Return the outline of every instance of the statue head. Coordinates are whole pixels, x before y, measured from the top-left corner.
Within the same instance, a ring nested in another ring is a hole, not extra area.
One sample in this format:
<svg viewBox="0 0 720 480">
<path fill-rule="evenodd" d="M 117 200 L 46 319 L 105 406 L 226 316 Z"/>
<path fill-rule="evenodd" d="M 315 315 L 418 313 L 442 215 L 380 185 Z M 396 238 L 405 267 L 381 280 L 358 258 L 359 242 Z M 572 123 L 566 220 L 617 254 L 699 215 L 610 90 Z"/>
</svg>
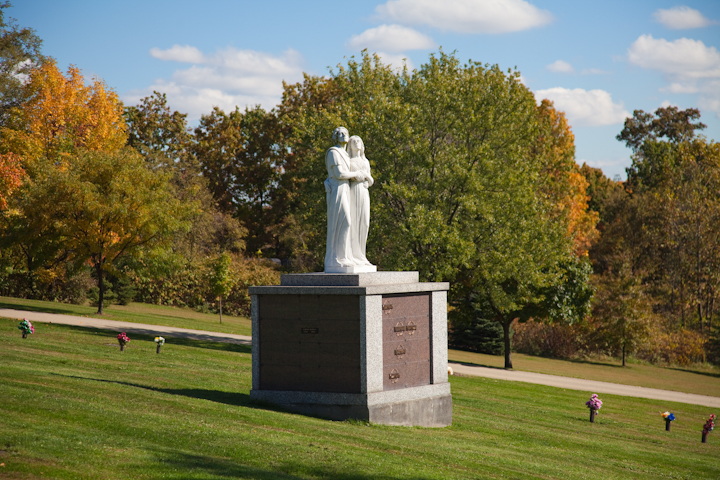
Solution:
<svg viewBox="0 0 720 480">
<path fill-rule="evenodd" d="M 361 138 L 356 135 L 354 135 L 349 138 L 347 150 L 351 157 L 362 157 L 365 155 L 365 151 L 364 144 Z"/>
<path fill-rule="evenodd" d="M 337 144 L 343 143 L 347 143 L 349 139 L 349 133 L 346 127 L 337 127 L 333 132 L 332 136 L 332 140 Z"/>
</svg>

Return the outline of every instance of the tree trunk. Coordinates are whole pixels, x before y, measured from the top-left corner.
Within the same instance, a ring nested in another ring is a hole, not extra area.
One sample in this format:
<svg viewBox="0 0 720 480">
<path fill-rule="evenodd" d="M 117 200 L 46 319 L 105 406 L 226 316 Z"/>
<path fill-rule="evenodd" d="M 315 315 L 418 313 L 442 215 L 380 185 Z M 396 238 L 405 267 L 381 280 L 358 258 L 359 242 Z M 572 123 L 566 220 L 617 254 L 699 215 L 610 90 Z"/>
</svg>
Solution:
<svg viewBox="0 0 720 480">
<path fill-rule="evenodd" d="M 104 294 L 104 286 L 102 266 L 101 262 L 98 262 L 97 265 L 98 284 L 99 290 L 99 294 L 98 309 L 97 314 L 103 314 Z"/>
<path fill-rule="evenodd" d="M 219 296 L 219 313 L 220 323 L 222 323 L 222 296 Z"/>
<path fill-rule="evenodd" d="M 513 369 L 511 358 L 511 348 L 510 331 L 510 327 L 512 320 L 508 320 L 502 319 L 501 323 L 503 327 L 504 337 L 504 345 L 505 369 Z"/>
<path fill-rule="evenodd" d="M 625 367 L 626 365 L 626 348 L 625 343 L 623 343 L 622 350 L 622 366 Z"/>
</svg>

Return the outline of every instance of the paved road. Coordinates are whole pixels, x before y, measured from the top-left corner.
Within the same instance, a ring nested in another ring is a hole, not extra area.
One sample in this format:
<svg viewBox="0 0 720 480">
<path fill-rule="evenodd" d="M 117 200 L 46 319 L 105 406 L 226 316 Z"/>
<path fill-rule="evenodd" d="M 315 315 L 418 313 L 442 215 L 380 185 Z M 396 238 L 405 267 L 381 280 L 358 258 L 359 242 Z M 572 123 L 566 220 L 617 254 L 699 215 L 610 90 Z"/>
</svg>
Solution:
<svg viewBox="0 0 720 480">
<path fill-rule="evenodd" d="M 720 408 L 720 397 L 710 396 L 619 384 L 551 375 L 529 372 L 475 366 L 453 363 L 449 363 L 455 374 L 475 376 L 545 385 L 560 388 L 584 391 L 601 394 L 601 393 L 669 401 Z"/>
<path fill-rule="evenodd" d="M 124 332 L 131 334 L 160 335 L 172 337 L 247 345 L 251 345 L 251 337 L 249 336 L 189 329 L 110 320 L 86 317 L 6 309 L 0 309 L 0 317 L 21 319 L 26 318 L 32 322 L 51 323 L 95 328 L 113 331 Z"/>
<path fill-rule="evenodd" d="M 508 370 L 451 363 L 454 373 L 462 375 L 482 377 L 538 384 L 567 389 L 662 400 L 720 408 L 720 397 L 716 397 L 596 381 L 529 372 Z M 21 319 L 26 318 L 33 322 L 52 323 L 70 325 L 140 334 L 155 335 L 230 343 L 247 345 L 251 345 L 251 337 L 248 336 L 179 328 L 74 316 L 6 309 L 0 309 L 0 317 Z"/>
</svg>

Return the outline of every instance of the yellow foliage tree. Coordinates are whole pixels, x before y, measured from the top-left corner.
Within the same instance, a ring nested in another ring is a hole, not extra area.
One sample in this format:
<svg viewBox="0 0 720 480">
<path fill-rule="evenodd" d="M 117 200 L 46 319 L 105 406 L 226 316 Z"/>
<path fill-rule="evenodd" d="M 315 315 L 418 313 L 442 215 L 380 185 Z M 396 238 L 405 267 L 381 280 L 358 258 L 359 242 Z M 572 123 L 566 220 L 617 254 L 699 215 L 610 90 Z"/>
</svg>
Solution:
<svg viewBox="0 0 720 480">
<path fill-rule="evenodd" d="M 2 150 L 20 155 L 25 166 L 32 166 L 39 158 L 62 164 L 80 148 L 95 151 L 116 152 L 125 145 L 127 138 L 122 105 L 115 92 L 107 88 L 101 80 L 95 79 L 91 85 L 86 85 L 79 69 L 71 65 L 64 76 L 54 61 L 49 60 L 32 71 L 23 89 L 23 103 L 12 111 L 8 125 L 0 130 L 3 140 Z"/>
<path fill-rule="evenodd" d="M 588 208 L 589 197 L 586 193 L 588 184 L 575 160 L 574 134 L 568 124 L 564 113 L 555 109 L 552 101 L 544 99 L 537 108 L 540 132 L 533 153 L 541 159 L 546 180 L 543 192 L 555 207 L 555 214 L 566 219 L 568 236 L 573 239 L 576 257 L 586 256 L 592 242 L 600 235 L 596 228 L 599 218 L 598 213 Z"/>
<path fill-rule="evenodd" d="M 0 210 L 7 208 L 7 200 L 10 194 L 21 185 L 21 180 L 25 173 L 21 166 L 21 160 L 19 156 L 12 153 L 0 154 Z"/>
</svg>

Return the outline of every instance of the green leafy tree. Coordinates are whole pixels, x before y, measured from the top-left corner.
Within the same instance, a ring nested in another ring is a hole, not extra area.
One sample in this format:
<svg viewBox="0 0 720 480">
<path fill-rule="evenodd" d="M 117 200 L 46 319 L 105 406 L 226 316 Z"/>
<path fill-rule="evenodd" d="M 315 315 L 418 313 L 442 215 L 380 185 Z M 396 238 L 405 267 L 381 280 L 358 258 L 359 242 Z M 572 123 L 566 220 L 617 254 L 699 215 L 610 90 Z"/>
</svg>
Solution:
<svg viewBox="0 0 720 480">
<path fill-rule="evenodd" d="M 134 148 L 146 159 L 151 168 L 187 168 L 188 144 L 191 138 L 186 119 L 187 115 L 171 110 L 167 104 L 166 94 L 155 91 L 151 96 L 143 98 L 137 106 L 125 107 L 124 116 L 127 126 L 128 138 L 127 145 Z"/>
<path fill-rule="evenodd" d="M 181 203 L 173 194 L 168 175 L 151 171 L 141 156 L 128 148 L 115 153 L 84 151 L 65 168 L 47 172 L 47 190 L 55 193 L 51 208 L 59 234 L 76 262 L 89 262 L 95 272 L 98 282 L 98 313 L 102 314 L 105 292 L 105 271 L 111 271 L 121 258 L 139 253 L 141 248 L 148 249 L 166 244 L 174 231 L 186 227 L 185 220 L 193 206 Z"/>
<path fill-rule="evenodd" d="M 612 351 L 621 353 L 622 359 L 622 366 L 626 366 L 626 356 L 634 351 L 641 342 L 648 337 L 652 313 L 652 307 L 646 294 L 640 277 L 633 274 L 627 263 L 623 262 L 614 270 L 605 275 L 598 277 L 597 296 L 593 311 L 596 340 L 605 343 L 604 347 Z"/>
<path fill-rule="evenodd" d="M 502 72 L 498 67 L 471 62 L 464 66 L 453 56 L 441 52 L 415 71 L 396 71 L 381 63 L 378 57 L 364 54 L 360 62 L 352 59 L 325 83 L 310 78 L 286 91 L 283 122 L 293 127 L 291 148 L 299 157 L 296 172 L 298 193 L 294 200 L 295 215 L 310 233 L 306 242 L 315 259 L 316 268 L 321 268 L 325 236 L 325 202 L 321 183 L 327 174 L 323 160 L 333 129 L 341 124 L 364 139 L 375 180 L 372 193 L 372 217 L 367 256 L 385 270 L 419 270 L 422 280 L 453 281 L 450 299 L 458 316 L 463 308 L 474 308 L 472 298 L 479 298 L 486 316 L 506 326 L 506 364 L 510 367 L 509 326 L 514 318 L 538 316 L 547 289 L 564 279 L 560 263 L 571 258 L 573 239 L 568 236 L 567 216 L 558 217 L 554 206 L 541 193 L 543 164 L 533 152 L 538 136 L 538 113 L 534 96 L 519 80 L 519 72 Z M 334 94 L 333 101 L 319 101 L 328 90 Z"/>
<path fill-rule="evenodd" d="M 288 158 L 292 157 L 283 146 L 284 135 L 276 114 L 257 107 L 242 112 L 238 109 L 228 114 L 216 107 L 209 115 L 204 115 L 194 133 L 192 151 L 198 160 L 200 169 L 221 211 L 233 215 L 247 230 L 245 241 L 248 252 L 268 251 L 276 255 L 279 249 L 277 234 L 270 226 L 277 225 L 286 213 L 286 200 L 289 190 L 282 182 L 282 177 L 288 167 Z"/>
<path fill-rule="evenodd" d="M 227 296 L 232 289 L 233 285 L 230 269 L 232 261 L 230 255 L 226 253 L 223 253 L 213 262 L 211 280 L 211 286 L 213 294 L 216 295 L 219 301 L 219 307 L 220 323 L 222 323 L 222 299 Z"/>
</svg>

